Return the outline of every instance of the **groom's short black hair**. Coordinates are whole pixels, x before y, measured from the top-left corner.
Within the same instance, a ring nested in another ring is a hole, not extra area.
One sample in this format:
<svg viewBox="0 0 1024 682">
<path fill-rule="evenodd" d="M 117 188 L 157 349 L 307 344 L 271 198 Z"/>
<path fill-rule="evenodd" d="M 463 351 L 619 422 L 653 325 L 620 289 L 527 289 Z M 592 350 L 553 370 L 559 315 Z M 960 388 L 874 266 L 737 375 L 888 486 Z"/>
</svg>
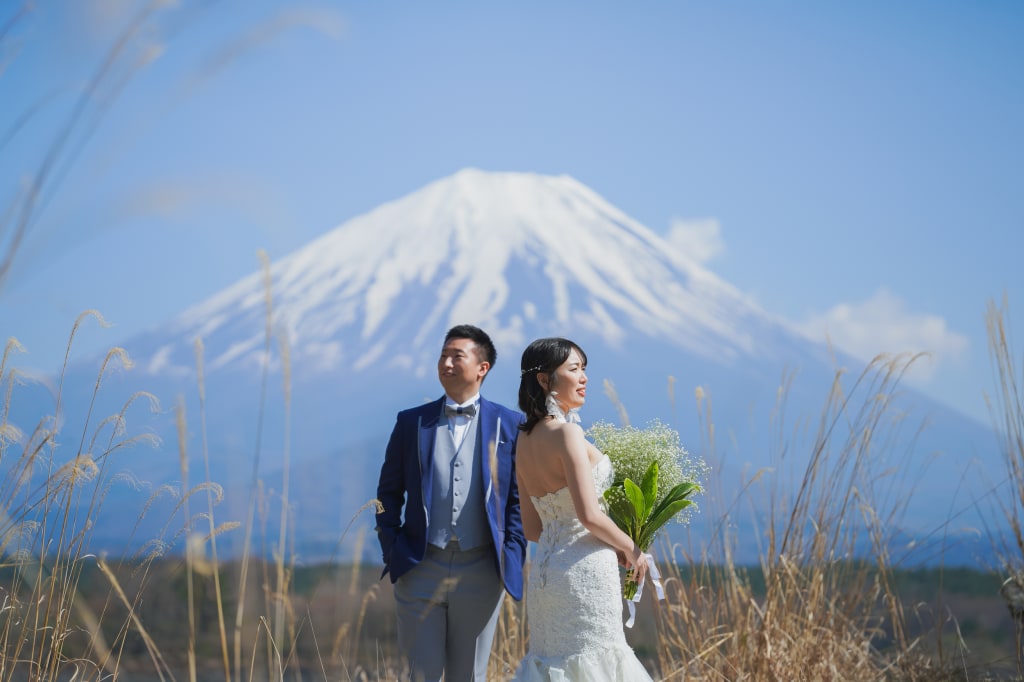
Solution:
<svg viewBox="0 0 1024 682">
<path fill-rule="evenodd" d="M 452 339 L 470 339 L 477 345 L 478 352 L 478 359 L 482 361 L 487 361 L 492 369 L 495 365 L 497 353 L 495 347 L 488 334 L 476 326 L 465 324 L 453 326 L 447 333 L 444 340 L 445 345 Z M 483 357 L 479 357 L 480 353 Z"/>
</svg>

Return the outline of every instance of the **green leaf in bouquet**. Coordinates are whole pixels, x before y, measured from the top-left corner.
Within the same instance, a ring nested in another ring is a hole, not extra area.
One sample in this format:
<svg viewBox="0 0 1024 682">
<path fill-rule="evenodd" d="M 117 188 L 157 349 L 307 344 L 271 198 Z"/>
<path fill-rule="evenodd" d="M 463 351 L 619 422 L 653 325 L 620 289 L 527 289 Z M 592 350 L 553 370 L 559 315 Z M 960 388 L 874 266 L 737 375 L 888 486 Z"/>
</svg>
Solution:
<svg viewBox="0 0 1024 682">
<path fill-rule="evenodd" d="M 638 544 L 645 551 L 649 546 L 657 532 L 680 511 L 693 504 L 693 500 L 687 499 L 690 495 L 701 490 L 697 484 L 689 482 L 679 484 L 672 488 L 661 502 L 657 506 L 646 520 Z"/>
<path fill-rule="evenodd" d="M 635 510 L 635 532 L 629 534 L 635 540 L 636 540 L 643 525 L 649 515 L 649 511 L 644 493 L 633 481 L 627 478 L 623 483 L 623 488 L 627 497 L 632 504 Z"/>
<path fill-rule="evenodd" d="M 636 509 L 632 502 L 627 496 L 624 489 L 620 484 L 607 489 L 603 495 L 608 505 L 608 514 L 620 529 L 632 537 L 631 532 L 632 528 L 635 524 L 637 514 Z"/>
<path fill-rule="evenodd" d="M 644 508 L 642 514 L 640 515 L 643 520 L 647 519 L 655 505 L 657 497 L 659 470 L 659 465 L 657 460 L 652 460 L 641 482 L 640 487 L 643 493 L 644 499 Z"/>
</svg>

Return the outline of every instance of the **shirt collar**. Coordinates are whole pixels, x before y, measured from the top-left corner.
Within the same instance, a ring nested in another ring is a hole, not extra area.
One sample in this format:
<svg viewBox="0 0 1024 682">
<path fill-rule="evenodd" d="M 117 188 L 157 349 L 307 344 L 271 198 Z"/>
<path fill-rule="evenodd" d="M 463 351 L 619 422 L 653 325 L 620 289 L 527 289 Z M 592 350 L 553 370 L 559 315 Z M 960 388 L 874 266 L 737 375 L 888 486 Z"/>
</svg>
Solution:
<svg viewBox="0 0 1024 682">
<path fill-rule="evenodd" d="M 478 403 L 480 399 L 480 394 L 478 393 L 472 397 L 468 400 L 462 403 L 457 403 L 450 397 L 446 395 L 445 398 L 445 404 L 455 407 L 466 407 L 466 406 Z"/>
</svg>

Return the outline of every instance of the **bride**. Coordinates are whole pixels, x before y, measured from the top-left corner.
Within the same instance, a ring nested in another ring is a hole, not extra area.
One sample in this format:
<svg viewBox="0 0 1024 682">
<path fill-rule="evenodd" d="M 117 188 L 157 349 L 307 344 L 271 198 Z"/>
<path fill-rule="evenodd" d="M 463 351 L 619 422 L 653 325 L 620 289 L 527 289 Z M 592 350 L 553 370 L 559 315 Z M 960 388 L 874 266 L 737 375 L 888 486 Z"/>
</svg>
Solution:
<svg viewBox="0 0 1024 682">
<path fill-rule="evenodd" d="M 576 411 L 586 402 L 586 355 L 574 342 L 561 338 L 544 338 L 531 342 L 522 355 L 519 407 L 527 415 L 518 438 L 516 464 L 523 526 L 528 540 L 538 543 L 527 584 L 527 620 L 529 628 L 529 648 L 513 679 L 517 681 L 648 681 L 652 680 L 627 643 L 623 631 L 619 563 L 635 568 L 637 579 L 642 581 L 648 569 L 647 558 L 626 534 L 604 513 L 598 498 L 614 479 L 610 460 L 585 439 Z"/>
</svg>

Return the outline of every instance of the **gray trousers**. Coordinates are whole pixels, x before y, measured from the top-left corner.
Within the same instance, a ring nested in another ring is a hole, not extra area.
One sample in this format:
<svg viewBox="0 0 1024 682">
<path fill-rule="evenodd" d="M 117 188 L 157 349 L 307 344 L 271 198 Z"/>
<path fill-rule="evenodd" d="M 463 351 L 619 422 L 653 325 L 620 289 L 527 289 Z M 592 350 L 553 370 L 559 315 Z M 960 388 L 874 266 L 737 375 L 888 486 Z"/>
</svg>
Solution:
<svg viewBox="0 0 1024 682">
<path fill-rule="evenodd" d="M 428 544 L 424 560 L 397 580 L 394 586 L 394 594 L 397 606 L 397 630 L 399 647 L 407 659 L 412 682 L 440 682 L 443 673 L 446 682 L 486 682 L 487 667 L 504 592 L 503 586 L 495 568 L 493 546 L 463 552 L 451 545 L 443 550 Z"/>
</svg>

